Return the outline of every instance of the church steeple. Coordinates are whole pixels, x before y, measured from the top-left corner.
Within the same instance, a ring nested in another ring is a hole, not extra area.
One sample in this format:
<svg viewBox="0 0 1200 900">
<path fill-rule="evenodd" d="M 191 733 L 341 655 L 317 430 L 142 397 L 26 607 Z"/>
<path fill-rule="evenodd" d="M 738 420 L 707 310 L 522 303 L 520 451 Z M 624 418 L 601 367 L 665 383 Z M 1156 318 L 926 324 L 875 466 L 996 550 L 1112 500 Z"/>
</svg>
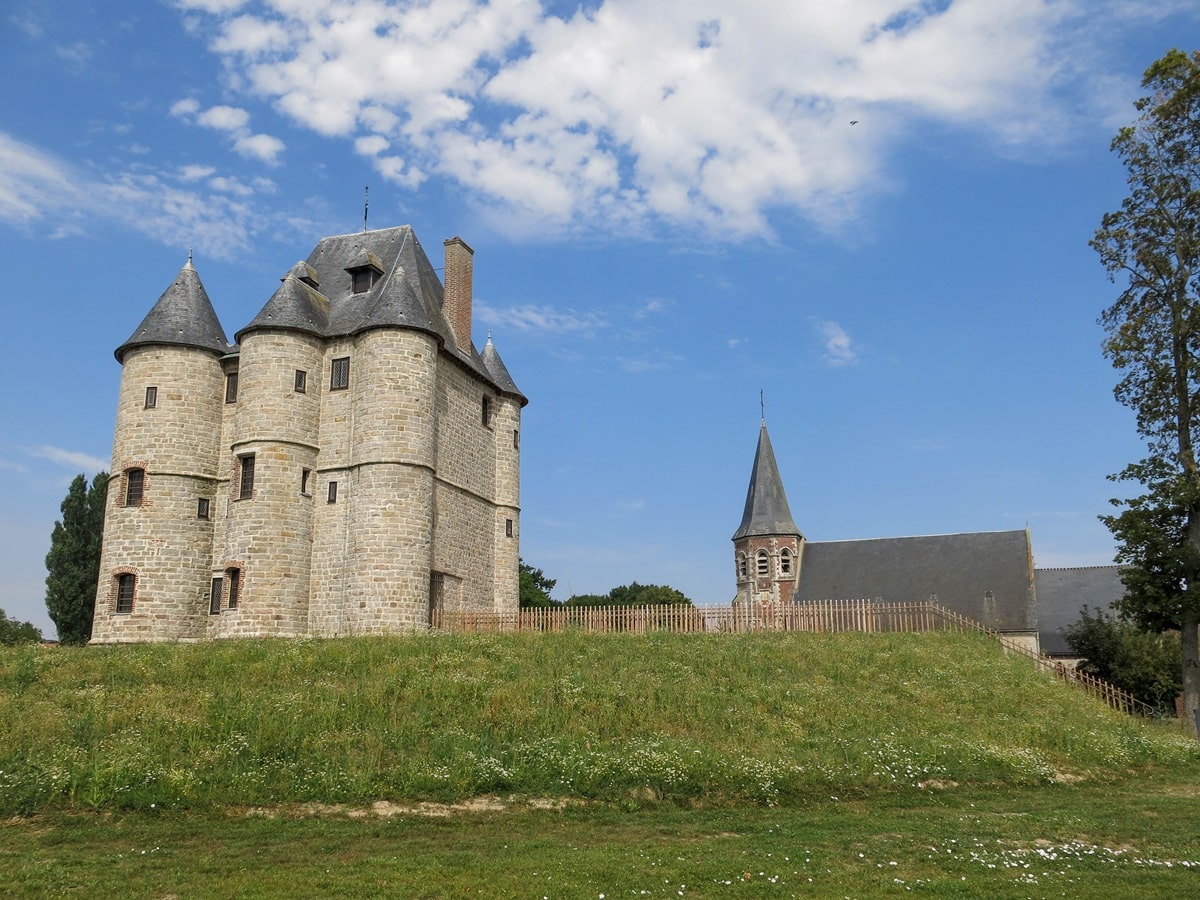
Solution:
<svg viewBox="0 0 1200 900">
<path fill-rule="evenodd" d="M 765 422 L 761 425 L 755 458 L 750 480 L 742 522 L 732 539 L 736 541 L 745 537 L 787 534 L 796 536 L 800 533 L 792 517 Z"/>
<path fill-rule="evenodd" d="M 734 605 L 755 603 L 774 605 L 791 601 L 799 572 L 804 539 L 792 517 L 764 419 L 761 428 L 741 524 L 733 536 L 738 590 Z"/>
</svg>

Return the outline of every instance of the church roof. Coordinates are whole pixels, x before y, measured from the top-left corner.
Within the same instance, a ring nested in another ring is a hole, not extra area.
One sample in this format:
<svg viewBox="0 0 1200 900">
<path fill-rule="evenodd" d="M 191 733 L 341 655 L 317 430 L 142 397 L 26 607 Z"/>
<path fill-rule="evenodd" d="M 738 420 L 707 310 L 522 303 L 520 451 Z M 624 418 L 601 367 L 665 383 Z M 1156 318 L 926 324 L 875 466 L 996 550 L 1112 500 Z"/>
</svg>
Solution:
<svg viewBox="0 0 1200 900">
<path fill-rule="evenodd" d="M 1038 605 L 1039 642 L 1042 652 L 1054 655 L 1070 654 L 1070 649 L 1060 631 L 1079 620 L 1081 608 L 1086 605 L 1091 609 L 1112 613 L 1115 602 L 1123 597 L 1125 592 L 1118 565 L 1088 567 L 1035 569 L 1035 577 Z"/>
<path fill-rule="evenodd" d="M 925 601 L 935 597 L 938 604 L 997 630 L 1035 630 L 1039 625 L 1029 533 L 1025 530 L 806 543 L 802 546 L 798 584 L 792 599 L 797 602 L 850 599 L 880 599 L 885 602 Z"/>
<path fill-rule="evenodd" d="M 163 344 L 188 346 L 212 351 L 223 356 L 231 348 L 198 274 L 189 258 L 172 283 L 164 292 L 135 331 L 114 353 L 118 361 L 122 361 L 126 352 L 136 346 Z"/>
<path fill-rule="evenodd" d="M 801 535 L 792 517 L 767 430 L 764 420 L 761 426 L 757 448 L 741 524 L 733 536 L 734 541 L 750 536 L 777 535 Z"/>
</svg>

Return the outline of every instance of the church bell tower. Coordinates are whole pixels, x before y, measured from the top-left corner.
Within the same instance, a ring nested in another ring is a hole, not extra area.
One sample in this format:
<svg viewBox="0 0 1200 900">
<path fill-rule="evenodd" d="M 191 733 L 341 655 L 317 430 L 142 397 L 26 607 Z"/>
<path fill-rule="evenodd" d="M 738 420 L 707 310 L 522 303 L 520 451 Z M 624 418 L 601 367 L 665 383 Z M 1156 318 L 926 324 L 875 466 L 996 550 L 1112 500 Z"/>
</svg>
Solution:
<svg viewBox="0 0 1200 900">
<path fill-rule="evenodd" d="M 793 520 L 764 420 L 761 427 L 741 525 L 733 536 L 736 572 L 737 591 L 734 606 L 776 606 L 791 602 L 799 575 L 804 539 Z"/>
</svg>

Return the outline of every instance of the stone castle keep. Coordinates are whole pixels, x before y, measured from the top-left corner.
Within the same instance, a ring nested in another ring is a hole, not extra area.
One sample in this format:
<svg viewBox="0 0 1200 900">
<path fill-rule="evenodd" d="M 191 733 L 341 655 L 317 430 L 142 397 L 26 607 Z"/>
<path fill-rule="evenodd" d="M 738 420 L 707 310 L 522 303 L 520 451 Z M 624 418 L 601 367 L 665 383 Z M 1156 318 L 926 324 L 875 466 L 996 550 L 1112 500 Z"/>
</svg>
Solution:
<svg viewBox="0 0 1200 900">
<path fill-rule="evenodd" d="M 405 630 L 426 624 L 434 610 L 515 610 L 518 605 L 520 416 L 526 402 L 489 338 L 481 354 L 472 342 L 472 250 L 458 237 L 445 242 L 444 287 L 410 226 L 325 238 L 283 277 L 281 285 L 230 345 L 190 259 L 130 338 L 114 352 L 122 370 L 92 642 L 101 643 L 241 637 L 369 634 Z"/>
</svg>

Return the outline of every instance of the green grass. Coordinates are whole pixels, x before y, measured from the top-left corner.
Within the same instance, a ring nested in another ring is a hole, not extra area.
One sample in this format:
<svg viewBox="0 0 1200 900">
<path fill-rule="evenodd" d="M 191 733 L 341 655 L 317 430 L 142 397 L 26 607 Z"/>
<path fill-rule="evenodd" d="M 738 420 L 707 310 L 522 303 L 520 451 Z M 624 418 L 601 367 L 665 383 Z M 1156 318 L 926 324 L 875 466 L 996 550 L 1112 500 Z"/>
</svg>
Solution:
<svg viewBox="0 0 1200 900">
<path fill-rule="evenodd" d="M 1125 718 L 975 635 L 813 635 L 809 634 L 598 636 L 569 634 L 457 636 L 0 650 L 0 815 L 0 895 L 241 896 L 506 896 L 527 897 L 885 895 L 913 891 L 933 896 L 1181 896 L 1193 892 L 1200 868 L 1200 744 L 1174 725 Z M 454 802 L 499 797 L 506 809 L 431 818 L 415 811 L 420 801 Z M 536 807 L 544 798 L 573 801 L 560 810 Z M 371 812 L 378 801 L 395 803 L 390 817 Z"/>
<path fill-rule="evenodd" d="M 311 801 L 334 803 L 400 799 L 457 800 L 483 794 L 578 797 L 593 800 L 779 804 L 830 794 L 865 796 L 883 791 L 915 792 L 925 783 L 1030 785 L 1077 779 L 1102 780 L 1134 768 L 1200 761 L 1200 745 L 1171 726 L 1142 723 L 1109 710 L 975 635 L 812 635 L 806 634 L 601 636 L 567 635 L 427 636 L 316 641 L 259 641 L 69 649 L 15 648 L 0 652 L 0 814 L 26 814 L 48 809 L 196 809 Z"/>
<path fill-rule="evenodd" d="M 1200 872 L 1200 829 L 1195 814 L 1199 769 L 1099 785 L 949 789 L 848 800 L 827 797 L 778 808 L 747 806 L 696 809 L 655 804 L 630 813 L 610 803 L 553 811 L 520 808 L 439 818 L 414 815 L 350 818 L 344 812 L 312 816 L 297 808 L 275 809 L 272 816 L 219 813 L 50 813 L 0 826 L 0 894 L 7 896 L 119 896 L 125 898 L 467 896 L 536 898 L 699 897 L 1012 897 L 1192 897 Z"/>
</svg>

